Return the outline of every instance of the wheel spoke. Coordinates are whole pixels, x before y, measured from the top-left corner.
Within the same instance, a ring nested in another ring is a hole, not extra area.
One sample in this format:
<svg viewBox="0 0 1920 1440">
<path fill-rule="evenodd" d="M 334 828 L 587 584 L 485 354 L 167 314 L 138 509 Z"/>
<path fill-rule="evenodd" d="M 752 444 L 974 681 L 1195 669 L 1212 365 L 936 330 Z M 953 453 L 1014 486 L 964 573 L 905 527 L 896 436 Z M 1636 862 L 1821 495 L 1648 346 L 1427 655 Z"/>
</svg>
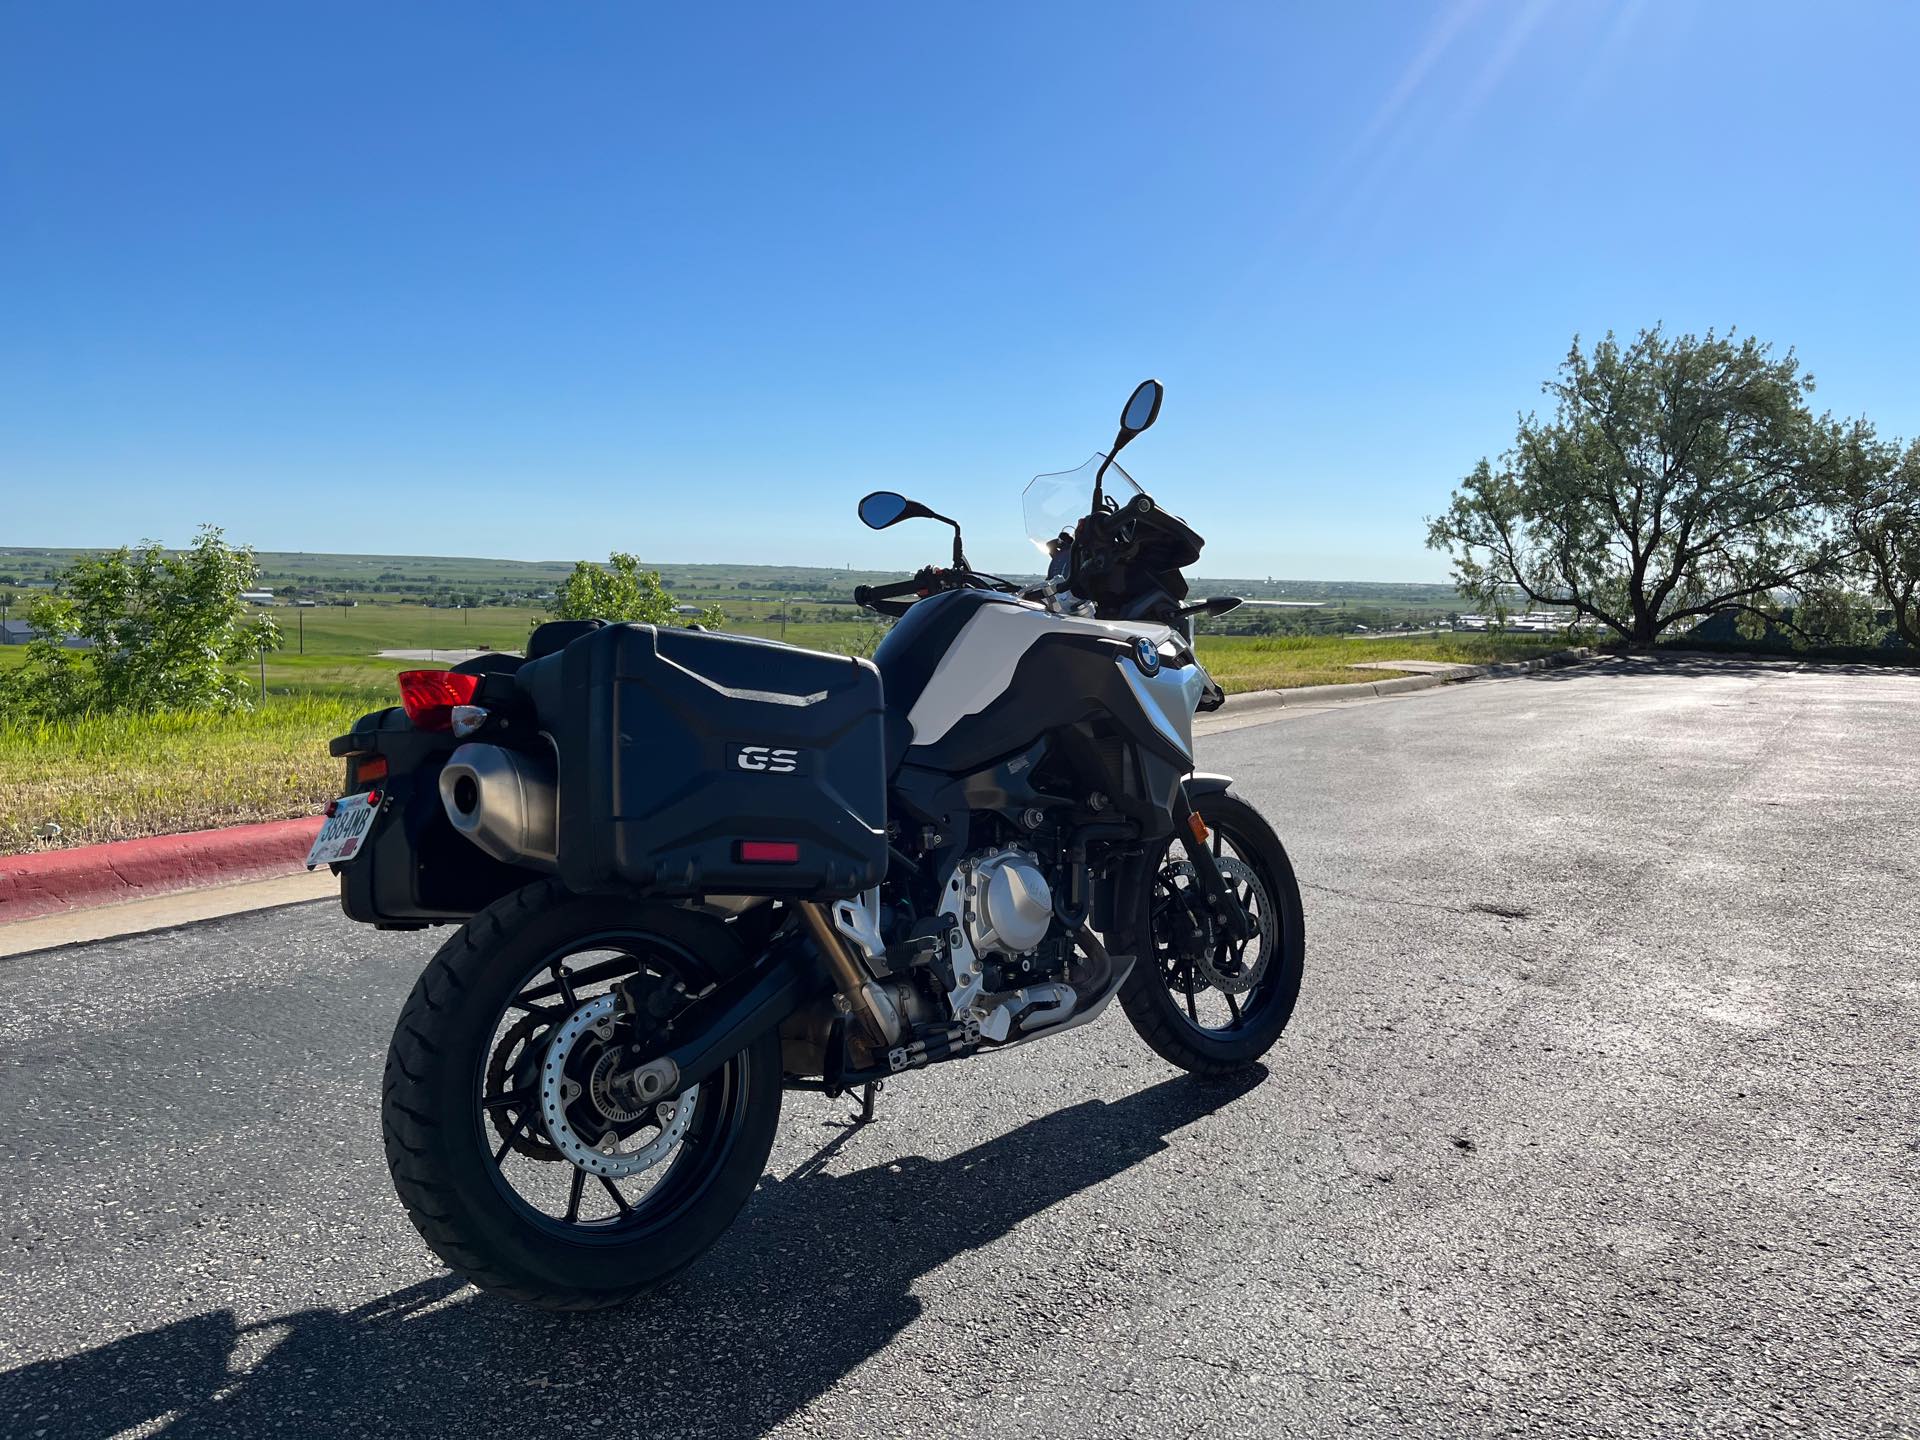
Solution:
<svg viewBox="0 0 1920 1440">
<path fill-rule="evenodd" d="M 570 972 L 564 969 L 564 959 L 554 962 L 550 969 L 556 980 L 523 989 L 514 1002 L 517 1008 L 531 1009 L 530 1003 L 560 997 L 564 999 L 572 987 L 585 985 L 646 969 L 645 962 L 637 956 L 622 953 Z"/>
<path fill-rule="evenodd" d="M 1235 1026 L 1243 1022 L 1243 1013 L 1235 995 L 1229 992 L 1223 992 Z"/>
<path fill-rule="evenodd" d="M 497 1167 L 512 1147 L 514 1141 L 527 1124 L 526 1117 L 522 1116 L 516 1119 L 507 1130 L 501 1143 L 492 1156 Z"/>
<path fill-rule="evenodd" d="M 578 1219 L 586 1176 L 586 1171 L 575 1167 L 570 1187 L 568 1207 L 565 1217 L 567 1224 L 575 1223 Z"/>
<path fill-rule="evenodd" d="M 618 1208 L 622 1216 L 632 1216 L 633 1208 L 621 1193 L 611 1178 L 604 1175 L 598 1177 L 601 1185 L 612 1199 Z"/>
<path fill-rule="evenodd" d="M 1185 997 L 1186 1005 L 1190 1018 L 1195 1025 L 1199 1024 L 1195 994 L 1195 987 L 1190 982 L 1189 987 L 1186 991 Z"/>
<path fill-rule="evenodd" d="M 489 1111 L 498 1111 L 529 1103 L 533 1097 L 534 1091 L 529 1088 L 497 1095 L 483 1100 L 483 1108 Z"/>
</svg>

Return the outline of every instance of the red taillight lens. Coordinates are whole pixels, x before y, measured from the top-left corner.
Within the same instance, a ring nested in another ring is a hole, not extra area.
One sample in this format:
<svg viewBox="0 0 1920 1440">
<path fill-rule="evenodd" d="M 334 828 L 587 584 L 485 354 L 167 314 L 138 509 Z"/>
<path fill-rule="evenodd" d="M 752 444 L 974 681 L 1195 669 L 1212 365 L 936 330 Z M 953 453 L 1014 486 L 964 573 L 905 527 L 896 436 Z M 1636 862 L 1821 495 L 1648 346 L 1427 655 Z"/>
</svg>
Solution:
<svg viewBox="0 0 1920 1440">
<path fill-rule="evenodd" d="M 796 842 L 740 841 L 735 844 L 738 863 L 795 864 L 800 860 L 799 846 Z"/>
<path fill-rule="evenodd" d="M 479 687 L 481 676 L 442 670 L 418 670 L 398 673 L 397 679 L 404 707 L 415 730 L 446 731 L 451 729 L 453 707 L 471 702 Z"/>
</svg>

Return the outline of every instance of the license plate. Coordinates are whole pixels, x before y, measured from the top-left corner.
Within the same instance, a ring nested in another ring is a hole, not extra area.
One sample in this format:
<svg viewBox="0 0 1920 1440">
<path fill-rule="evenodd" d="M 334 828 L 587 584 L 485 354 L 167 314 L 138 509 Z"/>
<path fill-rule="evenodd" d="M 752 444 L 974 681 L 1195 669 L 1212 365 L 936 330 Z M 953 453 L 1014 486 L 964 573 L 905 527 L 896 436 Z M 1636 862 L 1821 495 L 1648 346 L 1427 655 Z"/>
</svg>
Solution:
<svg viewBox="0 0 1920 1440">
<path fill-rule="evenodd" d="M 370 800 L 371 792 L 363 792 L 341 798 L 335 802 L 306 859 L 306 868 L 312 870 L 323 864 L 352 860 L 357 855 L 378 813 L 379 805 Z"/>
</svg>

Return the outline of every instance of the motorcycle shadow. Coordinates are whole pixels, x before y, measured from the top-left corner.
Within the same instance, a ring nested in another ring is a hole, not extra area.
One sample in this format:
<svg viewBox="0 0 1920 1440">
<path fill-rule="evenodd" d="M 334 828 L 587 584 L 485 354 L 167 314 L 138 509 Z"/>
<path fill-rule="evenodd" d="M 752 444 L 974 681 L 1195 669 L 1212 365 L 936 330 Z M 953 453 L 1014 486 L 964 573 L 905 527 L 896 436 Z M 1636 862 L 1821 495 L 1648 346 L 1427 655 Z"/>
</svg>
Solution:
<svg viewBox="0 0 1920 1440">
<path fill-rule="evenodd" d="M 1227 1084 L 1174 1078 L 1112 1104 L 1091 1100 L 1042 1117 L 940 1162 L 904 1155 L 843 1176 L 819 1168 L 848 1138 L 843 1132 L 785 1180 L 769 1177 L 726 1238 L 672 1283 L 620 1310 L 583 1316 L 544 1315 L 468 1290 L 451 1275 L 418 1283 L 351 1311 L 315 1307 L 240 1327 L 232 1310 L 213 1310 L 79 1354 L 0 1373 L 0 1433 L 103 1438 L 140 1425 L 167 1437 L 272 1433 L 283 1435 L 586 1433 L 588 1416 L 609 1416 L 614 1434 L 736 1436 L 763 1433 L 884 1349 L 922 1313 L 912 1283 L 956 1256 L 1005 1236 L 1026 1219 L 1169 1148 L 1166 1136 L 1243 1096 L 1266 1076 L 1259 1068 Z M 928 1388 L 943 1389 L 950 1378 L 929 1347 Z M 250 1366 L 236 1356 L 267 1346 Z"/>
</svg>

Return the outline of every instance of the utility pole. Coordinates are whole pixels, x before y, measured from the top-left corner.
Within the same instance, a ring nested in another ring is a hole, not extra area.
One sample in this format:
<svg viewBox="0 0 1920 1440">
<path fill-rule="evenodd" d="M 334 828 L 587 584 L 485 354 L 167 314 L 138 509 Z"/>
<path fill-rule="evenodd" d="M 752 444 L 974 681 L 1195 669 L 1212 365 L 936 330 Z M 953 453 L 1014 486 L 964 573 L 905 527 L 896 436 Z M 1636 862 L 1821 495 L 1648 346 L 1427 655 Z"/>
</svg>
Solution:
<svg viewBox="0 0 1920 1440">
<path fill-rule="evenodd" d="M 781 600 L 781 626 L 780 637 L 784 642 L 786 634 L 787 608 L 787 599 L 783 596 Z"/>
<path fill-rule="evenodd" d="M 260 698 L 263 703 L 266 695 L 265 676 L 265 647 L 261 646 L 259 652 L 259 671 Z"/>
<path fill-rule="evenodd" d="M 299 634 L 299 653 L 304 656 L 304 609 L 299 609 L 297 613 L 297 618 Z"/>
</svg>

